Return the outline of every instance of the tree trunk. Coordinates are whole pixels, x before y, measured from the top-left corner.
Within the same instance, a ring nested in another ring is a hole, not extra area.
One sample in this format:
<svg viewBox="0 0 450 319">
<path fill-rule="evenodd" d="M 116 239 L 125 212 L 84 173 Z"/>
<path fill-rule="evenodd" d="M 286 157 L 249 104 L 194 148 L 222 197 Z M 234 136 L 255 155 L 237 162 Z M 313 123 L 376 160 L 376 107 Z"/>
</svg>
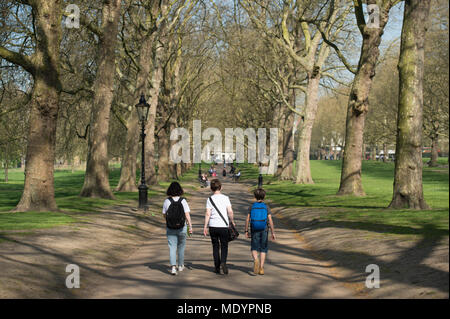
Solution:
<svg viewBox="0 0 450 319">
<path fill-rule="evenodd" d="M 278 157 L 277 170 L 275 174 L 276 178 L 281 178 L 282 168 L 282 163 L 284 156 L 284 149 L 283 145 L 284 137 L 284 128 L 283 121 L 285 110 L 278 104 L 275 108 L 274 112 L 274 116 L 273 125 L 276 127 L 280 128 L 278 131 Z"/>
<path fill-rule="evenodd" d="M 137 156 L 139 145 L 139 123 L 137 114 L 136 110 L 133 109 L 128 119 L 127 124 L 127 131 L 126 142 L 122 162 L 121 169 L 121 173 L 120 177 L 116 191 L 125 192 L 133 192 L 138 191 L 136 184 Z"/>
<path fill-rule="evenodd" d="M 92 109 L 88 145 L 88 152 L 85 179 L 80 195 L 84 197 L 97 197 L 109 199 L 114 199 L 109 183 L 108 150 L 108 141 L 110 110 L 114 95 L 115 57 L 115 51 L 117 40 L 118 28 L 118 24 L 120 16 L 121 0 L 112 0 L 110 1 L 105 1 L 102 10 L 102 33 L 99 37 L 97 60 L 98 67 L 94 87 L 95 94 Z"/>
<path fill-rule="evenodd" d="M 387 145 L 385 142 L 383 145 L 383 162 L 385 162 L 385 164 L 388 160 L 388 155 L 389 157 Z"/>
<path fill-rule="evenodd" d="M 281 172 L 280 176 L 282 180 L 292 180 L 293 178 L 294 149 L 293 151 L 294 145 L 293 132 L 294 116 L 294 112 L 288 112 L 285 119 L 284 123 L 283 150 L 283 155 L 281 167 Z"/>
<path fill-rule="evenodd" d="M 376 65 L 379 55 L 379 47 L 384 26 L 380 20 L 380 28 L 375 28 L 369 29 L 365 27 L 360 59 L 349 97 L 346 122 L 346 133 L 341 175 L 340 186 L 337 195 L 346 195 L 365 196 L 361 180 L 362 154 L 363 135 L 366 115 L 368 111 L 369 103 L 368 99 L 375 71 Z"/>
<path fill-rule="evenodd" d="M 439 155 L 438 150 L 438 140 L 439 136 L 436 132 L 432 137 L 432 142 L 431 159 L 429 165 L 430 167 L 434 167 L 438 166 L 438 159 Z"/>
<path fill-rule="evenodd" d="M 54 166 L 56 131 L 61 85 L 59 78 L 59 63 L 61 32 L 61 1 L 34 1 L 33 6 L 33 14 L 37 37 L 36 49 L 33 61 L 34 67 L 34 85 L 32 94 L 27 147 L 24 190 L 20 201 L 14 210 L 18 212 L 27 211 L 56 211 L 57 207 L 54 196 Z"/>
<path fill-rule="evenodd" d="M 309 78 L 306 97 L 305 108 L 305 115 L 304 120 L 299 122 L 299 137 L 297 151 L 296 176 L 296 184 L 313 184 L 310 167 L 310 150 L 311 136 L 316 114 L 317 114 L 318 102 L 318 94 L 320 78 L 320 72 L 314 76 L 310 75 Z"/>
<path fill-rule="evenodd" d="M 401 42 L 400 55 L 398 65 L 400 81 L 397 132 L 395 170 L 393 198 L 388 208 L 395 208 L 430 209 L 423 198 L 422 171 L 422 132 L 423 110 L 423 83 L 424 61 L 424 44 L 430 8 L 430 0 L 405 0 L 404 15 Z"/>
<path fill-rule="evenodd" d="M 146 143 L 145 148 L 146 158 L 145 167 L 146 185 L 153 185 L 157 184 L 156 167 L 156 161 L 154 156 L 155 150 L 155 135 L 156 115 L 158 103 L 158 94 L 160 87 L 162 79 L 162 72 L 161 57 L 163 49 L 162 47 L 158 47 L 156 53 L 154 67 L 155 67 L 153 76 L 152 81 L 151 98 L 150 103 L 149 117 L 148 121 L 146 125 L 146 132 L 147 136 L 145 142 Z"/>
<path fill-rule="evenodd" d="M 181 39 L 179 36 L 178 40 L 175 60 L 173 63 L 170 74 L 171 75 L 170 88 L 170 105 L 172 114 L 168 120 L 167 136 L 169 140 L 171 132 L 177 126 L 177 122 L 179 114 L 178 110 L 180 98 L 180 86 L 181 84 L 180 73 L 182 54 L 181 46 L 182 47 Z M 169 179 L 178 179 L 179 176 L 177 168 L 177 164 L 175 164 L 169 160 Z M 177 141 L 169 141 L 169 152 L 176 142 Z"/>
<path fill-rule="evenodd" d="M 172 141 L 169 139 L 171 131 L 176 127 L 176 114 L 172 114 L 171 118 L 169 120 L 169 126 L 167 132 L 167 136 L 169 140 L 169 147 L 168 150 L 169 152 L 176 142 L 177 141 Z M 172 162 L 169 157 L 169 179 L 178 179 L 180 175 L 178 169 L 178 165 Z"/>
<path fill-rule="evenodd" d="M 158 161 L 158 181 L 168 181 L 170 177 L 169 168 L 169 137 L 167 133 L 167 128 L 162 128 L 158 136 L 158 152 L 159 156 Z"/>
<path fill-rule="evenodd" d="M 5 166 L 4 175 L 5 173 L 4 182 L 7 183 L 8 183 L 8 160 L 6 160 L 5 162 Z"/>
<path fill-rule="evenodd" d="M 116 191 L 132 192 L 137 191 L 136 180 L 136 171 L 137 155 L 139 147 L 139 143 L 138 143 L 140 127 L 136 110 L 133 109 L 127 122 L 127 134 L 120 179 Z M 154 34 L 145 38 L 139 53 L 139 64 L 140 68 L 137 76 L 135 92 L 136 104 L 139 96 L 147 91 L 148 80 L 150 73 L 152 57 L 152 46 L 156 35 Z"/>
</svg>

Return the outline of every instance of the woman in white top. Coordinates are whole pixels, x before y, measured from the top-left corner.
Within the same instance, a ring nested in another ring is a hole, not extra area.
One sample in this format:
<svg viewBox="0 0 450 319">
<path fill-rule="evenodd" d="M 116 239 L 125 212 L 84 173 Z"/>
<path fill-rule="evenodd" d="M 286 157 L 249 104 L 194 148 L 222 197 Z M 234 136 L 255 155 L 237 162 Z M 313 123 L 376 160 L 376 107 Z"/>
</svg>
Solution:
<svg viewBox="0 0 450 319">
<path fill-rule="evenodd" d="M 228 252 L 228 226 L 230 222 L 235 225 L 233 218 L 233 213 L 230 201 L 228 196 L 221 194 L 221 182 L 217 179 L 211 180 L 211 188 L 213 195 L 206 201 L 206 209 L 204 229 L 204 235 L 208 236 L 208 226 L 213 248 L 213 255 L 216 274 L 220 274 L 220 270 L 221 266 L 224 274 L 228 274 L 228 270 L 226 264 Z M 222 218 L 217 211 L 218 208 L 223 217 Z"/>
<path fill-rule="evenodd" d="M 185 221 L 181 220 L 182 225 L 175 229 L 167 227 L 166 230 L 168 241 L 170 256 L 171 271 L 172 275 L 176 275 L 177 271 L 184 271 L 184 255 L 187 231 L 187 225 L 189 225 L 189 233 L 192 234 L 193 230 L 190 215 L 190 208 L 185 198 L 181 198 L 184 192 L 181 186 L 178 182 L 172 182 L 166 193 L 169 197 L 164 201 L 162 213 L 165 215 L 168 226 L 169 222 L 166 215 L 170 206 L 181 200 L 182 207 L 184 211 Z M 177 254 L 178 256 L 178 264 L 177 261 Z"/>
</svg>

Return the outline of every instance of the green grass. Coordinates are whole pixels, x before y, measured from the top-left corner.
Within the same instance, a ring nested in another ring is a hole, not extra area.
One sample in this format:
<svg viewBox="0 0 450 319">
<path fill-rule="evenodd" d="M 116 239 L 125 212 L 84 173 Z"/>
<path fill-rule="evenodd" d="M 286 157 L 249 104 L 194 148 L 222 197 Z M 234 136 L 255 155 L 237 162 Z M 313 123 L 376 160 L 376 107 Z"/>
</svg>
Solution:
<svg viewBox="0 0 450 319">
<path fill-rule="evenodd" d="M 72 217 L 67 215 L 67 214 L 55 212 L 41 212 L 37 213 L 33 212 L 20 212 L 22 213 L 6 214 L 0 214 L 0 231 L 11 230 L 37 229 L 42 228 L 48 228 L 56 226 L 68 224 L 77 221 Z"/>
<path fill-rule="evenodd" d="M 376 225 L 397 226 L 419 228 L 426 226 L 430 228 L 444 230 L 448 233 L 449 225 L 449 174 L 432 168 L 424 168 L 423 175 L 423 184 L 425 200 L 431 206 L 432 210 L 417 211 L 409 210 L 391 210 L 387 208 L 392 198 L 394 171 L 394 162 L 387 163 L 371 161 L 363 161 L 362 174 L 362 181 L 366 196 L 362 197 L 350 196 L 336 196 L 339 186 L 340 179 L 341 161 L 324 161 L 312 160 L 311 165 L 311 173 L 315 183 L 311 185 L 297 185 L 289 181 L 277 181 L 272 178 L 264 176 L 264 187 L 267 192 L 267 198 L 280 205 L 287 207 L 319 207 L 330 211 L 321 218 L 335 221 L 358 222 L 370 223 Z M 257 167 L 248 167 L 254 171 L 248 175 L 257 176 Z"/>
<path fill-rule="evenodd" d="M 9 183 L 0 182 L 0 230 L 22 230 L 38 228 L 47 228 L 74 222 L 76 219 L 66 213 L 92 213 L 108 206 L 120 204 L 129 203 L 138 199 L 138 192 L 114 192 L 115 200 L 110 200 L 94 198 L 87 198 L 79 196 L 84 180 L 84 171 L 59 170 L 55 170 L 55 197 L 57 205 L 61 212 L 45 212 L 7 213 L 17 205 L 23 192 L 24 174 L 20 169 L 11 169 L 9 172 Z M 120 169 L 114 168 L 110 170 L 110 184 L 112 188 L 117 185 L 120 177 Z M 159 186 L 150 188 L 148 194 L 149 198 L 163 193 L 166 185 L 162 182 Z M 187 181 L 191 179 L 194 173 L 190 171 L 182 178 Z M 0 175 L 0 180 L 4 179 L 3 171 Z"/>
<path fill-rule="evenodd" d="M 448 163 L 448 157 L 439 157 L 437 161 L 438 165 L 447 165 Z M 427 163 L 432 159 L 430 157 L 423 157 L 422 159 L 425 165 Z"/>
</svg>

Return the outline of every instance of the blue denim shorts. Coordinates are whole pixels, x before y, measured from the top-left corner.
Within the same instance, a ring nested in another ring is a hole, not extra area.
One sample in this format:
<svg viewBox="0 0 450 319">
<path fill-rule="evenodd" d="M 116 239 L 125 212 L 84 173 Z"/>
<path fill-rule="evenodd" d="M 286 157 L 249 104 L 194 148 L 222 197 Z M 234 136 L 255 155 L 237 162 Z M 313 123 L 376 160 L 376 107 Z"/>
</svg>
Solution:
<svg viewBox="0 0 450 319">
<path fill-rule="evenodd" d="M 251 232 L 251 250 L 254 251 L 262 252 L 267 253 L 268 251 L 268 230 L 263 230 L 261 231 L 257 231 Z"/>
</svg>

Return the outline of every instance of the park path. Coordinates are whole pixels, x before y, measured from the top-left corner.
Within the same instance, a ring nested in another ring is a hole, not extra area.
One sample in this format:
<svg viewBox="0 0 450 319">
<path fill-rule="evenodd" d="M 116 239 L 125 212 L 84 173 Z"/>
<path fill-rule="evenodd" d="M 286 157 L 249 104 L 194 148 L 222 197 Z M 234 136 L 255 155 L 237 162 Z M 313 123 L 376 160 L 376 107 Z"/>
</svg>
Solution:
<svg viewBox="0 0 450 319">
<path fill-rule="evenodd" d="M 159 227 L 150 240 L 117 267 L 111 270 L 95 288 L 95 293 L 89 298 L 169 298 L 178 299 L 239 298 L 355 298 L 353 290 L 347 287 L 335 277 L 329 265 L 314 257 L 313 253 L 292 231 L 288 229 L 275 217 L 274 221 L 278 240 L 269 242 L 269 250 L 265 267 L 265 275 L 253 275 L 252 270 L 253 263 L 250 253 L 250 241 L 243 235 L 247 209 L 253 198 L 247 185 L 239 183 L 232 183 L 229 177 L 221 178 L 223 183 L 223 193 L 230 197 L 235 217 L 236 224 L 242 235 L 235 241 L 230 243 L 228 261 L 229 275 L 218 275 L 213 272 L 212 248 L 209 237 L 204 237 L 202 233 L 206 200 L 210 194 L 210 189 L 202 189 L 192 192 L 189 201 L 194 231 L 194 235 L 187 240 L 185 255 L 186 270 L 173 277 L 169 272 L 169 252 L 164 228 Z"/>
</svg>

